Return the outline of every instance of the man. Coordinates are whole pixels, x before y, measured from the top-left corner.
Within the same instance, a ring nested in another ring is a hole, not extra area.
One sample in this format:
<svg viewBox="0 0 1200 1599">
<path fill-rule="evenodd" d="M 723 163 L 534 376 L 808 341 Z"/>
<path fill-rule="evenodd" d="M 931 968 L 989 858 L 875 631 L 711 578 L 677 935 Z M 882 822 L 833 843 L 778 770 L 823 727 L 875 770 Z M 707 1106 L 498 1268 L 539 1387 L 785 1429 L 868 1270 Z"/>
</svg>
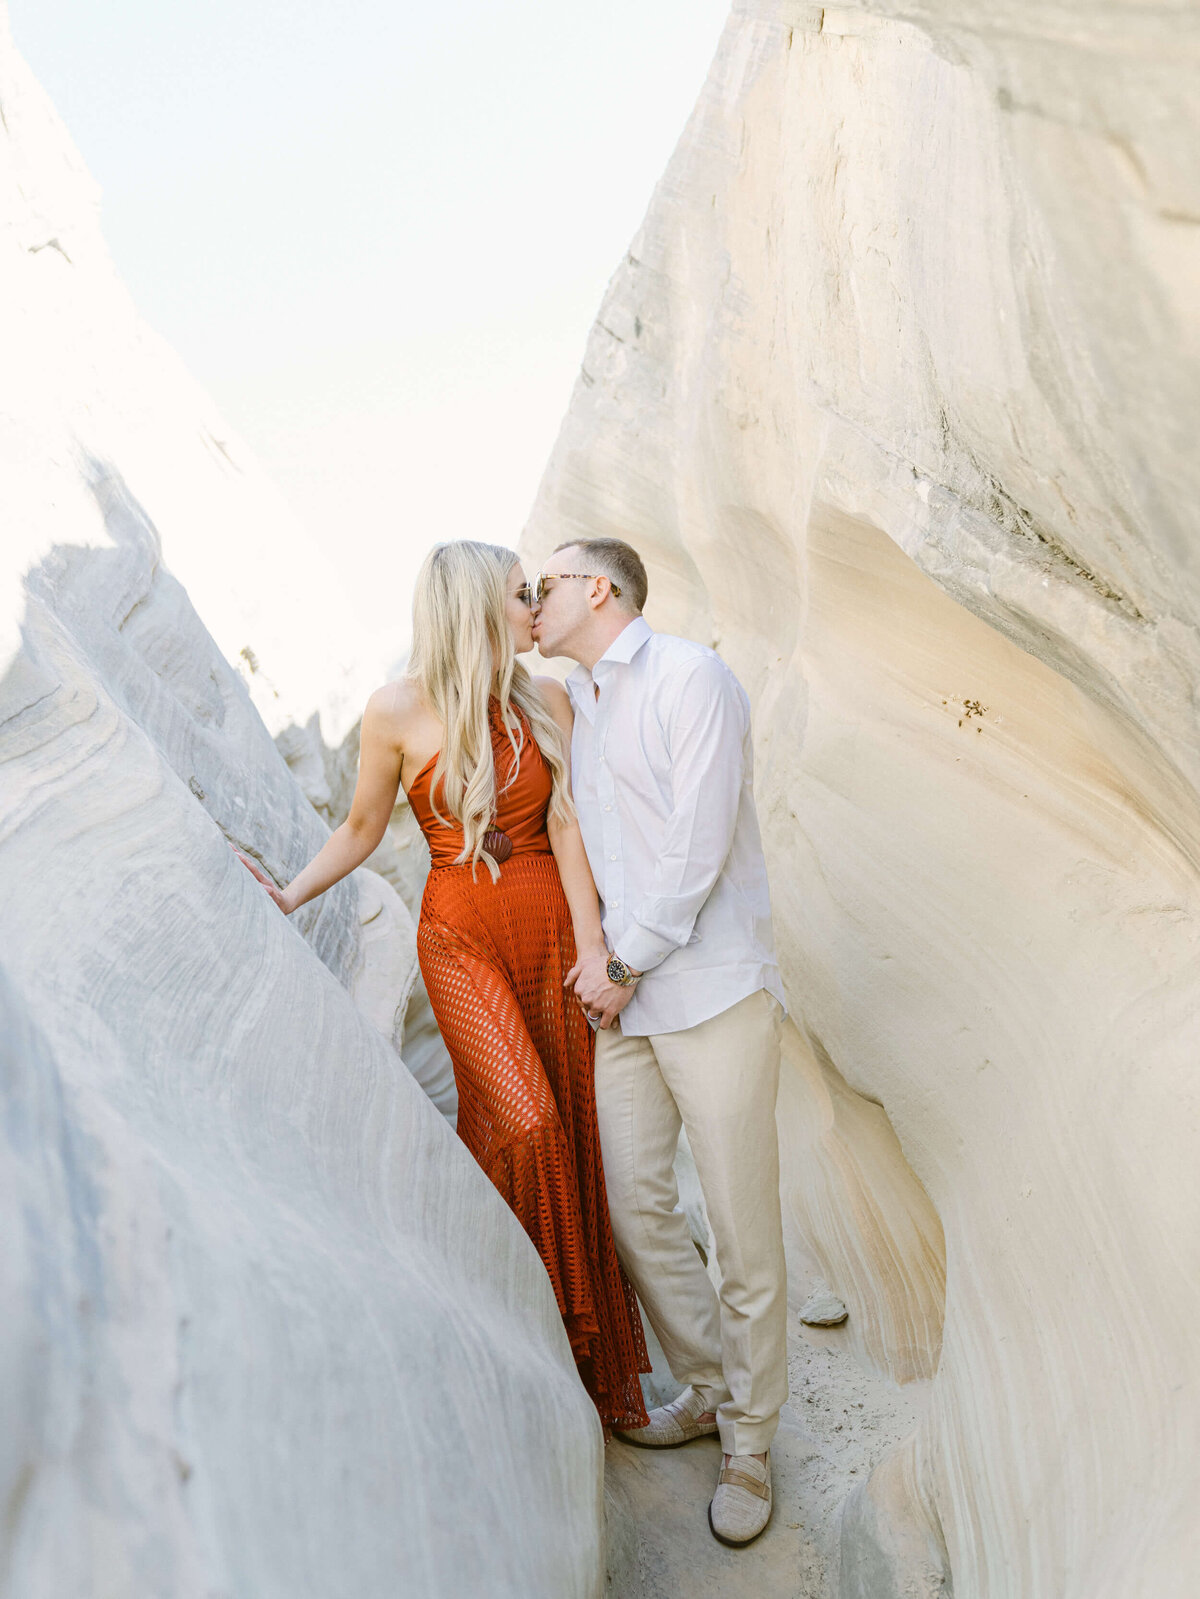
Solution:
<svg viewBox="0 0 1200 1599">
<path fill-rule="evenodd" d="M 719 1431 L 725 1454 L 708 1517 L 715 1536 L 732 1545 L 746 1544 L 766 1527 L 772 1507 L 769 1449 L 787 1392 L 785 1279 L 775 1118 L 783 992 L 773 946 L 767 881 L 753 799 L 749 704 L 741 685 L 713 650 L 651 630 L 641 613 L 647 590 L 646 570 L 634 549 L 618 539 L 598 539 L 560 546 L 535 585 L 534 635 L 543 656 L 565 655 L 579 664 L 567 682 L 573 705 L 572 784 L 587 853 L 600 892 L 609 956 L 582 960 L 568 978 L 597 1028 L 595 1077 L 603 1160 L 617 1248 L 683 1393 L 627 1439 L 646 1447 L 669 1447 Z M 686 1128 L 711 1223 L 722 1282 L 718 1300 L 679 1209 L 673 1163 L 681 1122 Z"/>
</svg>

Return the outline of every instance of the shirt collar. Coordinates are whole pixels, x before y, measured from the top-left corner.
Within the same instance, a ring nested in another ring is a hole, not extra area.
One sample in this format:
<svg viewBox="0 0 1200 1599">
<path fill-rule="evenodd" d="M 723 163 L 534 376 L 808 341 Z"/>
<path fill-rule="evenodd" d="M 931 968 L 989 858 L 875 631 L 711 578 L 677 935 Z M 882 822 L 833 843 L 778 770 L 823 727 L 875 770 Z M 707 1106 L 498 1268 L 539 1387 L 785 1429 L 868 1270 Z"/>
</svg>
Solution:
<svg viewBox="0 0 1200 1599">
<path fill-rule="evenodd" d="M 652 635 L 652 630 L 643 615 L 639 615 L 628 623 L 619 635 L 615 638 L 596 665 L 608 662 L 629 663 L 638 651 Z"/>
<path fill-rule="evenodd" d="M 628 664 L 654 633 L 643 616 L 639 615 L 629 622 L 591 669 L 579 665 L 568 676 L 567 685 L 576 701 L 588 707 L 589 713 L 594 702 L 594 675 L 597 669 L 608 664 Z"/>
</svg>

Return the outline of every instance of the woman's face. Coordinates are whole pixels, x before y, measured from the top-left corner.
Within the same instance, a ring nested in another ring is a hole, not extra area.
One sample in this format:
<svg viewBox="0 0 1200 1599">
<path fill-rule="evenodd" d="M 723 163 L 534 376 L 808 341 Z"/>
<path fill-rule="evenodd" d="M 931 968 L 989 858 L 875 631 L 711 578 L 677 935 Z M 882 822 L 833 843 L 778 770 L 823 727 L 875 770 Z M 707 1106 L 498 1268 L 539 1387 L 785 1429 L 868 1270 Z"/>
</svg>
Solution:
<svg viewBox="0 0 1200 1599">
<path fill-rule="evenodd" d="M 532 628 L 533 624 L 532 608 L 520 594 L 528 595 L 527 581 L 522 566 L 518 563 L 513 566 L 508 575 L 506 587 L 506 615 L 516 654 L 521 654 L 532 650 L 534 645 Z"/>
</svg>

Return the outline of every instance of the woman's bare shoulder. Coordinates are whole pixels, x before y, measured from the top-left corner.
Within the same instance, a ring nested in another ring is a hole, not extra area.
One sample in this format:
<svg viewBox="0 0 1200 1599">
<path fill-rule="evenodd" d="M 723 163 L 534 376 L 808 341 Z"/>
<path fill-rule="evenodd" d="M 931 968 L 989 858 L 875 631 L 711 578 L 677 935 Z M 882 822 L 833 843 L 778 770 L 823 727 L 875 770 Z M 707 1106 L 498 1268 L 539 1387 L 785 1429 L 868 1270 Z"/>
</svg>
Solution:
<svg viewBox="0 0 1200 1599">
<path fill-rule="evenodd" d="M 383 685 L 369 697 L 364 715 L 364 723 L 369 719 L 377 728 L 385 729 L 403 743 L 405 731 L 416 718 L 429 714 L 422 689 L 415 680 L 402 677 Z"/>
<path fill-rule="evenodd" d="M 552 715 L 558 720 L 573 720 L 573 709 L 568 692 L 563 684 L 559 680 L 546 676 L 536 676 L 533 680 Z"/>
</svg>

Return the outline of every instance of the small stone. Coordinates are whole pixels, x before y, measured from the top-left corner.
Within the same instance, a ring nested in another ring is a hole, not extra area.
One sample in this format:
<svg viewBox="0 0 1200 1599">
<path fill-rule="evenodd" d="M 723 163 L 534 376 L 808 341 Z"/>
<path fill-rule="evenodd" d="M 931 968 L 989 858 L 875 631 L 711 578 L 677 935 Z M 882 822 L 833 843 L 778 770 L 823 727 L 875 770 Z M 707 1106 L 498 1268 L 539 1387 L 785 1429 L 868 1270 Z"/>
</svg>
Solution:
<svg viewBox="0 0 1200 1599">
<path fill-rule="evenodd" d="M 822 1286 L 813 1291 L 800 1313 L 800 1319 L 804 1324 L 812 1326 L 838 1326 L 848 1319 L 848 1310 L 844 1303 L 826 1287 Z"/>
</svg>

